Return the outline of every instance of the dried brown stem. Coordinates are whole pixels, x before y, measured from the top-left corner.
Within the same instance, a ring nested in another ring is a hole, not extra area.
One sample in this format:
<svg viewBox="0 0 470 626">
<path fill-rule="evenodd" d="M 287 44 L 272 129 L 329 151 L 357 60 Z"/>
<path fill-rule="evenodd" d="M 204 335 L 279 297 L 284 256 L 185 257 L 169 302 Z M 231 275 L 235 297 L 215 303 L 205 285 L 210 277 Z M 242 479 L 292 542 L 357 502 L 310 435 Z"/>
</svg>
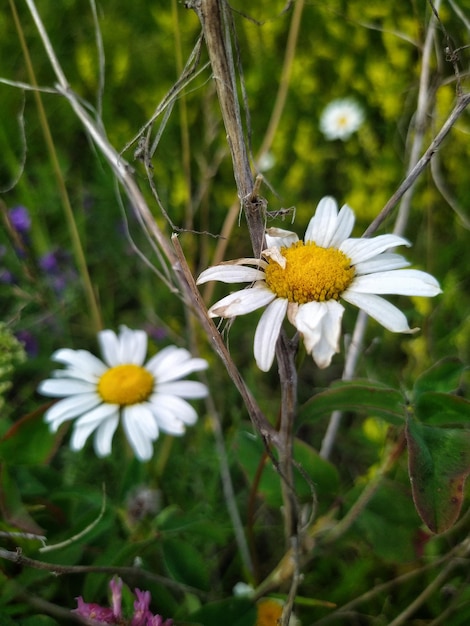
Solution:
<svg viewBox="0 0 470 626">
<path fill-rule="evenodd" d="M 264 212 L 266 204 L 263 199 L 253 194 L 254 181 L 250 166 L 237 92 L 236 73 L 233 59 L 230 35 L 230 24 L 227 5 L 224 0 L 198 0 L 191 4 L 200 19 L 211 64 L 223 120 L 231 153 L 235 180 L 240 201 L 245 213 L 255 256 L 259 256 L 262 248 L 264 235 Z"/>
</svg>

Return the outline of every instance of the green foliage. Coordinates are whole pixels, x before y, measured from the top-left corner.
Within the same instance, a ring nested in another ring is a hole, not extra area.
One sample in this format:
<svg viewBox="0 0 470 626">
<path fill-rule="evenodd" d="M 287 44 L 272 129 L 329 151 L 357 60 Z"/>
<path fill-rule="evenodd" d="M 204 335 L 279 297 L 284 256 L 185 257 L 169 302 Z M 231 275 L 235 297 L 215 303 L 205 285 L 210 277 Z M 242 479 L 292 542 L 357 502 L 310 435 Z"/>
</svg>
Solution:
<svg viewBox="0 0 470 626">
<path fill-rule="evenodd" d="M 293 560 L 283 530 L 284 501 L 279 454 L 248 424 L 245 406 L 172 281 L 170 269 L 65 99 L 55 93 L 40 93 L 47 126 L 40 112 L 39 93 L 0 83 L 1 209 L 4 227 L 0 229 L 0 546 L 14 556 L 17 550 L 47 567 L 66 569 L 61 574 L 4 559 L 0 560 L 0 626 L 65 623 L 46 607 L 75 608 L 77 599 L 109 605 L 109 581 L 116 570 L 128 586 L 123 600 L 132 608 L 134 587 L 152 592 L 152 608 L 182 626 L 255 626 L 255 599 L 233 597 L 233 585 L 244 580 L 265 593 L 288 594 Z M 469 530 L 466 478 L 470 470 L 469 422 L 470 295 L 467 259 L 470 197 L 468 113 L 464 113 L 414 189 L 406 235 L 414 245 L 406 254 L 412 264 L 437 276 L 444 292 L 436 300 L 393 298 L 419 333 L 400 337 L 369 323 L 353 380 L 341 381 L 345 349 L 321 372 L 307 356 L 298 368 L 299 408 L 295 423 L 293 481 L 296 523 L 302 531 L 302 573 L 294 610 L 304 625 L 327 618 L 334 624 L 389 623 L 421 597 L 410 624 L 443 622 L 462 626 L 470 621 L 466 542 Z M 359 237 L 405 178 L 413 143 L 423 48 L 432 13 L 428 4 L 333 0 L 304 4 L 285 103 L 269 151 L 273 159 L 261 191 L 268 201 L 267 225 L 296 230 L 301 237 L 320 197 L 331 194 L 354 208 L 358 220 L 353 234 Z M 89 3 L 67 0 L 40 6 L 41 16 L 70 84 L 132 170 L 155 221 L 168 239 L 175 228 L 193 274 L 212 264 L 216 249 L 223 259 L 252 256 L 244 218 L 236 219 L 239 206 L 225 132 L 204 45 L 195 76 L 176 97 L 167 120 L 159 114 L 151 127 L 162 131 L 150 168 L 159 198 L 152 193 L 144 163 L 134 156 L 136 138 L 181 73 L 201 30 L 196 14 L 181 2 L 102 1 L 97 8 L 105 58 L 101 77 L 94 19 Z M 210 403 L 197 402 L 199 421 L 181 438 L 159 437 L 150 463 L 136 462 L 119 428 L 109 458 L 98 459 L 89 443 L 78 453 L 70 451 L 68 425 L 52 434 L 42 419 L 47 406 L 35 390 L 54 368 L 49 356 L 60 347 L 96 351 L 96 327 L 90 302 L 94 300 L 104 329 L 123 325 L 148 330 L 150 356 L 169 343 L 188 347 L 209 361 Z M 299 1 L 230 2 L 246 101 L 243 124 L 255 162 L 281 85 L 293 12 Z M 451 5 L 444 5 L 429 64 L 430 78 L 420 155 L 444 123 L 456 102 L 456 79 L 442 40 L 458 47 L 461 90 L 468 91 L 468 28 Z M 0 78 L 50 88 L 56 81 L 26 3 L 13 2 L 0 13 Z M 257 370 L 252 357 L 256 312 L 221 327 L 231 354 L 269 421 L 275 425 L 280 415 L 279 377 L 275 366 L 265 375 Z M 354 98 L 365 113 L 364 124 L 346 141 L 327 141 L 318 124 L 323 110 L 333 99 Z M 330 459 L 320 453 L 330 414 L 341 410 L 343 418 Z M 16 233 L 8 213 L 19 204 L 27 208 L 32 223 L 27 233 Z M 10 7 L 16 6 L 34 77 L 28 67 Z M 208 305 L 228 292 L 225 285 L 201 290 Z M 345 345 L 354 329 L 355 316 L 350 309 L 344 314 Z M 246 536 L 251 567 L 244 560 L 236 531 Z M 441 571 L 449 573 L 439 588 L 426 596 Z M 278 212 L 295 206 L 295 225 Z M 235 529 L 230 507 L 238 510 L 240 527 Z M 85 260 L 83 267 L 74 240 L 74 228 Z M 49 129 L 59 169 L 46 138 Z M 235 493 L 227 496 L 227 471 Z M 67 199 L 72 209 L 72 224 L 67 217 Z M 383 228 L 393 230 L 392 215 Z"/>
<path fill-rule="evenodd" d="M 16 366 L 25 361 L 26 355 L 22 345 L 4 323 L 0 323 L 0 410 L 2 410 L 5 404 L 4 394 L 11 388 L 12 384 L 11 378 Z"/>
<path fill-rule="evenodd" d="M 230 599 L 208 604 L 202 609 L 191 616 L 191 622 L 194 626 L 198 625 L 211 626 L 217 626 L 222 622 L 236 626 L 255 626 L 256 620 L 256 609 L 250 600 L 242 598 L 230 598 Z"/>
</svg>

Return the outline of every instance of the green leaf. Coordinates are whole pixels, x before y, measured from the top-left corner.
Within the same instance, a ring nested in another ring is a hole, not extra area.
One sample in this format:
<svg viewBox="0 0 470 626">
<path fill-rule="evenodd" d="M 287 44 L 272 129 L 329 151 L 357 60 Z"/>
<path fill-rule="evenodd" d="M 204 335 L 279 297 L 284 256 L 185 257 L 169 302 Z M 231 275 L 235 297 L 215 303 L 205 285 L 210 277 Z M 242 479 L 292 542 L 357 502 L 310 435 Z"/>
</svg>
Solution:
<svg viewBox="0 0 470 626">
<path fill-rule="evenodd" d="M 427 391 L 420 394 L 416 400 L 415 407 L 416 417 L 430 425 L 438 425 L 461 424 L 466 426 L 470 426 L 470 402 L 462 397 L 446 393 L 431 391 Z"/>
<path fill-rule="evenodd" d="M 357 380 L 353 381 L 343 381 L 335 382 L 330 388 L 315 395 L 302 407 L 300 419 L 301 423 L 311 423 L 335 410 L 346 411 L 354 411 L 377 416 L 394 425 L 403 425 L 405 400 L 400 392 L 378 382 Z"/>
<path fill-rule="evenodd" d="M 0 626 L 18 626 L 18 623 L 12 620 L 10 616 L 2 611 L 0 611 Z"/>
<path fill-rule="evenodd" d="M 181 538 L 176 539 L 166 539 L 162 541 L 162 548 L 164 560 L 167 568 L 172 578 L 187 585 L 200 589 L 208 590 L 210 588 L 209 579 L 209 570 L 208 563 L 196 549 L 190 544 L 186 542 Z"/>
<path fill-rule="evenodd" d="M 256 622 L 257 613 L 255 605 L 250 599 L 242 597 L 234 597 L 224 600 L 208 604 L 194 614 L 190 616 L 191 622 L 195 624 L 206 626 L 219 626 L 222 624 L 228 624 L 231 626 L 254 626 Z"/>
<path fill-rule="evenodd" d="M 356 520 L 354 526 L 361 540 L 366 539 L 372 550 L 373 554 L 389 562 L 395 563 L 412 561 L 416 556 L 414 541 L 416 533 L 416 512 L 409 496 L 402 488 L 401 484 L 397 481 L 384 478 L 365 508 Z M 364 488 L 363 483 L 356 485 L 344 498 L 345 506 L 352 506 L 357 500 Z M 389 506 L 392 501 L 394 506 Z M 389 541 L 392 536 L 394 541 Z"/>
<path fill-rule="evenodd" d="M 14 478 L 8 470 L 6 464 L 0 464 L 0 514 L 4 521 L 12 526 L 25 532 L 41 535 L 43 534 L 43 530 L 34 520 L 23 503 L 20 491 Z"/>
<path fill-rule="evenodd" d="M 414 386 L 414 395 L 417 399 L 421 393 L 429 391 L 448 393 L 454 391 L 458 388 L 461 376 L 465 368 L 464 364 L 457 358 L 448 357 L 438 362 L 429 369 L 421 374 L 417 379 Z"/>
<path fill-rule="evenodd" d="M 463 499 L 463 490 L 466 478 L 470 472 L 470 431 L 459 429 L 445 429 L 424 425 L 413 418 L 409 418 L 406 429 L 409 457 L 409 472 L 415 506 L 421 518 L 432 532 L 440 533 L 451 527 L 459 516 Z"/>
</svg>

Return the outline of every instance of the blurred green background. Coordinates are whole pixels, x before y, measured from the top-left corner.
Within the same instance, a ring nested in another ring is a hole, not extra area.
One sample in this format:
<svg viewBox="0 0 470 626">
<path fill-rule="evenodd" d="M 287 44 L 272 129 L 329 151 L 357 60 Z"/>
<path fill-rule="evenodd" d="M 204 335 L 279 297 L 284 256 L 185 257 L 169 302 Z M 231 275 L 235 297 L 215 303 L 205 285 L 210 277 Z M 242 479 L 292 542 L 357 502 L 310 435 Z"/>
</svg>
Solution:
<svg viewBox="0 0 470 626">
<path fill-rule="evenodd" d="M 280 560 L 279 539 L 282 534 L 279 479 L 269 466 L 260 485 L 254 477 L 264 451 L 252 439 L 246 410 L 196 323 L 182 303 L 156 275 L 162 264 L 102 156 L 98 154 L 65 99 L 56 94 L 33 92 L 2 83 L 0 87 L 0 208 L 4 219 L 0 235 L 0 319 L 25 346 L 27 359 L 18 365 L 1 413 L 0 435 L 45 404 L 34 389 L 51 372 L 50 354 L 60 346 L 96 350 L 97 323 L 89 304 L 71 228 L 76 227 L 104 329 L 123 325 L 148 330 L 152 353 L 169 342 L 188 347 L 210 360 L 209 382 L 220 418 L 243 523 L 250 529 L 257 566 L 254 582 L 260 582 Z M 130 565 L 139 556 L 147 569 L 198 589 L 202 593 L 176 591 L 154 581 L 138 581 L 139 587 L 151 589 L 162 614 L 183 622 L 210 600 L 228 597 L 235 582 L 250 578 L 241 564 L 221 489 L 218 452 L 214 446 L 212 415 L 200 404 L 201 420 L 182 440 L 159 439 L 154 461 L 144 466 L 131 458 L 119 439 L 111 458 L 98 462 L 89 446 L 78 455 L 51 435 L 34 415 L 20 426 L 18 459 L 5 458 L 1 464 L 2 528 L 42 529 L 53 544 L 75 535 L 100 514 L 104 482 L 108 500 L 107 512 L 88 536 L 46 557 L 63 564 Z M 272 213 L 295 206 L 295 219 L 269 216 L 268 226 L 295 229 L 301 238 L 320 198 L 327 194 L 351 205 L 357 217 L 354 235 L 359 236 L 404 179 L 416 133 L 414 125 L 422 71 L 422 52 L 432 13 L 425 0 L 395 3 L 332 0 L 304 3 L 287 96 L 269 152 L 271 160 L 262 189 Z M 99 56 L 92 6 L 83 0 L 63 0 L 59 4 L 42 2 L 37 6 L 72 89 L 99 113 L 108 139 L 130 164 L 159 226 L 170 237 L 172 231 L 152 195 L 143 164 L 134 158 L 134 139 L 179 77 L 201 31 L 197 16 L 181 2 L 103 0 L 96 6 L 104 53 L 104 84 L 100 86 Z M 435 275 L 444 291 L 437 299 L 393 298 L 420 334 L 396 337 L 371 321 L 356 375 L 384 382 L 406 394 L 419 374 L 444 357 L 456 357 L 467 364 L 470 354 L 469 203 L 470 117 L 464 111 L 429 167 L 418 180 L 405 233 L 413 245 L 405 254 L 415 266 Z M 316 623 L 331 610 L 316 604 L 315 599 L 342 605 L 399 575 L 404 578 L 331 624 L 387 624 L 435 578 L 436 570 L 425 565 L 445 555 L 468 534 L 468 518 L 446 537 L 429 540 L 414 509 L 403 456 L 374 497 L 362 517 L 337 544 L 321 551 L 306 571 L 296 611 L 304 624 Z M 213 262 L 227 215 L 238 213 L 232 164 L 204 46 L 197 73 L 178 98 L 162 132 L 152 163 L 154 181 L 163 206 L 177 229 L 194 276 Z M 262 145 L 280 85 L 294 3 L 234 0 L 231 5 L 246 93 L 245 128 L 254 160 Z M 318 494 L 318 515 L 345 513 L 371 478 L 383 452 L 388 430 L 374 415 L 347 416 L 331 463 L 320 463 L 317 456 L 328 418 L 299 429 L 302 463 L 311 469 Z M 459 0 L 441 5 L 430 54 L 422 153 L 455 106 L 457 89 L 468 90 L 470 5 Z M 21 624 L 48 612 L 33 606 L 18 590 L 71 609 L 78 594 L 97 602 L 106 595 L 107 574 L 54 577 L 38 570 L 0 562 L 0 612 Z M 0 78 L 52 88 L 56 80 L 26 4 L 11 0 L 0 14 Z M 279 405 L 277 371 L 261 375 L 251 355 L 257 313 L 237 319 L 227 334 L 231 353 L 266 414 L 275 422 Z M 408 624 L 436 624 L 449 606 L 460 607 L 445 623 L 467 625 L 470 615 L 467 571 L 456 567 Z M 346 141 L 327 141 L 318 127 L 323 109 L 336 98 L 353 98 L 364 111 L 364 124 Z M 344 348 L 328 370 L 319 372 L 307 358 L 299 373 L 299 404 L 342 375 Z M 245 221 L 237 217 L 222 250 L 223 260 L 252 254 Z M 158 512 L 132 522 L 129 502 L 141 484 L 160 494 Z M 343 327 L 348 336 L 353 330 L 357 311 L 347 310 Z M 30 221 L 21 232 L 12 228 L 11 211 Z M 228 291 L 219 284 L 207 298 L 208 305 Z M 453 64 L 445 50 L 448 45 L 459 51 Z M 23 539 L 25 552 L 34 553 L 38 545 Z M 392 231 L 395 214 L 386 221 L 380 232 Z M 67 218 L 66 197 L 73 212 L 73 223 Z M 48 128 L 55 152 L 47 142 Z"/>
</svg>

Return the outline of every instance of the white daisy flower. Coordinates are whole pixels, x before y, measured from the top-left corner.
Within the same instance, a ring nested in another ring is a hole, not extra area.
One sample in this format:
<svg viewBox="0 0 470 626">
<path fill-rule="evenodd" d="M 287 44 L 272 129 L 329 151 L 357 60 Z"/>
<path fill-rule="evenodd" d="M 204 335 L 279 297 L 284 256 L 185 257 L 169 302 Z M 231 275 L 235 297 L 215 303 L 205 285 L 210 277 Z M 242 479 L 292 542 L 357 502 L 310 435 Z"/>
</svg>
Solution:
<svg viewBox="0 0 470 626">
<path fill-rule="evenodd" d="M 329 366 L 333 355 L 338 352 L 342 317 L 344 310 L 341 299 L 360 308 L 390 331 L 409 333 L 414 331 L 409 328 L 405 315 L 396 307 L 377 294 L 434 296 L 441 292 L 438 282 L 430 274 L 417 270 L 403 268 L 409 265 L 405 258 L 388 250 L 400 245 L 411 245 L 406 239 L 392 234 L 368 238 L 350 238 L 355 219 L 352 209 L 345 204 L 339 212 L 334 198 L 325 197 L 320 202 L 307 228 L 304 242 L 294 232 L 270 227 L 266 232 L 267 249 L 262 252 L 264 259 L 242 258 L 209 268 L 202 273 L 197 282 L 201 284 L 213 280 L 229 283 L 250 282 L 250 287 L 226 296 L 210 308 L 209 312 L 212 317 L 232 318 L 266 306 L 256 329 L 254 341 L 254 353 L 258 368 L 268 372 L 273 362 L 276 343 L 285 315 L 301 334 L 307 351 L 321 369 Z"/>
<path fill-rule="evenodd" d="M 363 122 L 364 118 L 363 112 L 359 105 L 352 99 L 339 99 L 331 102 L 324 110 L 320 119 L 320 130 L 328 140 L 333 140 L 337 139 L 346 140 L 355 132 L 357 131 Z"/>
<path fill-rule="evenodd" d="M 63 398 L 46 411 L 44 418 L 54 433 L 66 421 L 75 420 L 70 446 L 74 450 L 81 450 L 89 436 L 94 432 L 94 447 L 97 455 L 101 458 L 110 454 L 113 436 L 120 421 L 126 436 L 137 458 L 142 461 L 150 460 L 153 453 L 153 442 L 158 438 L 160 431 L 175 435 L 183 435 L 186 426 L 194 424 L 197 419 L 197 412 L 185 399 L 201 398 L 207 396 L 207 387 L 200 382 L 181 379 L 190 373 L 206 369 L 208 365 L 204 359 L 192 357 L 187 350 L 173 346 L 166 347 L 144 364 L 147 351 L 147 334 L 140 330 L 131 330 L 125 326 L 121 326 L 119 336 L 110 330 L 100 331 L 98 335 L 103 361 L 85 350 L 59 349 L 50 357 L 55 361 L 64 364 L 67 368 L 53 371 L 53 378 L 43 381 L 38 388 L 38 392 L 46 396 Z"/>
</svg>

